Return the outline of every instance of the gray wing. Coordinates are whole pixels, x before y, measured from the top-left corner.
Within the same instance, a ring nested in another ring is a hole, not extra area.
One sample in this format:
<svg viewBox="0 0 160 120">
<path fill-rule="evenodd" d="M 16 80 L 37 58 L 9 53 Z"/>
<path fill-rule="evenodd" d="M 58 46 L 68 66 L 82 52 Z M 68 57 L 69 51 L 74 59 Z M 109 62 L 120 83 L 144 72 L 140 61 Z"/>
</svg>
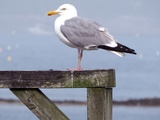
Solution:
<svg viewBox="0 0 160 120">
<path fill-rule="evenodd" d="M 116 45 L 114 38 L 108 33 L 109 32 L 98 23 L 94 21 L 84 18 L 79 17 L 75 17 L 65 21 L 64 25 L 62 25 L 60 29 L 61 29 L 62 34 L 73 44 L 77 47 L 81 48 L 90 49 L 95 47 L 95 48 L 100 45 L 106 45 L 111 47 L 115 47 Z"/>
</svg>

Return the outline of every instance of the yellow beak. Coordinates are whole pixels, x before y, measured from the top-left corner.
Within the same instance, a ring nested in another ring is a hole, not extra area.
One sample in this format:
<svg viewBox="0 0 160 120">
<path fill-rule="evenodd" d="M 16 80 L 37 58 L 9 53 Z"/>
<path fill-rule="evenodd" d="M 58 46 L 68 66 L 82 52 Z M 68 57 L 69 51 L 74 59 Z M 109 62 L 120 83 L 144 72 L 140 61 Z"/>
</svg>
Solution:
<svg viewBox="0 0 160 120">
<path fill-rule="evenodd" d="M 52 11 L 50 11 L 46 14 L 49 16 L 54 15 L 60 13 L 54 10 Z"/>
</svg>

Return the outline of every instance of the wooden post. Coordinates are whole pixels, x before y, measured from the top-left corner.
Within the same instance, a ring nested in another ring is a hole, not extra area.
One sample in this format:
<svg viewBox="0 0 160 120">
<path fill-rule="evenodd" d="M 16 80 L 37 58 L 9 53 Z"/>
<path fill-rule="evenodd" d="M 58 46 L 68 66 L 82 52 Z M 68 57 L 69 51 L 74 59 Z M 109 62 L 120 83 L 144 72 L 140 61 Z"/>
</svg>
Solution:
<svg viewBox="0 0 160 120">
<path fill-rule="evenodd" d="M 88 120 L 111 120 L 112 118 L 112 87 L 115 87 L 115 71 L 112 69 L 108 70 L 96 70 L 74 71 L 75 72 L 67 71 L 0 71 L 0 88 L 9 88 L 38 118 L 42 120 L 68 120 L 68 119 L 51 100 L 50 100 L 38 89 L 41 88 L 87 88 L 87 96 L 88 110 L 87 108 L 88 116 Z"/>
<path fill-rule="evenodd" d="M 69 120 L 69 118 L 62 112 L 60 110 L 53 102 L 49 99 L 38 89 L 9 89 L 28 107 L 40 120 Z"/>
<path fill-rule="evenodd" d="M 88 120 L 112 120 L 112 88 L 106 88 L 102 87 L 104 88 L 88 88 L 87 91 L 87 108 Z"/>
<path fill-rule="evenodd" d="M 74 72 L 68 71 L 0 71 L 0 88 L 78 88 L 97 87 L 114 87 L 115 85 L 115 71 L 112 69 L 108 69 L 110 70 L 95 70 L 75 71 Z"/>
</svg>

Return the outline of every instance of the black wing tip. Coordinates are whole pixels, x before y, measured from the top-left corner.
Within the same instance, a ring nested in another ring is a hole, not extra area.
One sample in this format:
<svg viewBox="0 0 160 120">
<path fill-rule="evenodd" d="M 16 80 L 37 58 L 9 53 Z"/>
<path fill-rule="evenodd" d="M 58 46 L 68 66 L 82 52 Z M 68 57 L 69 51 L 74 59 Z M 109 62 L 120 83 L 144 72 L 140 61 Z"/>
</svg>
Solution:
<svg viewBox="0 0 160 120">
<path fill-rule="evenodd" d="M 136 55 L 137 54 L 134 49 L 132 49 L 119 43 L 116 44 L 119 46 L 115 47 L 111 47 L 104 45 L 99 45 L 98 48 L 105 49 L 105 50 L 109 50 L 118 52 L 122 52 L 126 53 L 135 54 Z"/>
<path fill-rule="evenodd" d="M 136 51 L 132 49 L 132 50 L 131 54 L 135 54 L 136 55 L 138 53 L 134 52 Z"/>
<path fill-rule="evenodd" d="M 132 49 L 126 46 L 119 43 L 116 44 L 119 45 L 115 48 L 117 48 L 121 51 L 126 53 L 135 54 L 136 55 L 137 54 L 134 49 Z"/>
<path fill-rule="evenodd" d="M 125 52 L 128 53 L 136 55 L 138 54 L 135 52 L 136 51 L 132 49 L 132 51 Z"/>
</svg>

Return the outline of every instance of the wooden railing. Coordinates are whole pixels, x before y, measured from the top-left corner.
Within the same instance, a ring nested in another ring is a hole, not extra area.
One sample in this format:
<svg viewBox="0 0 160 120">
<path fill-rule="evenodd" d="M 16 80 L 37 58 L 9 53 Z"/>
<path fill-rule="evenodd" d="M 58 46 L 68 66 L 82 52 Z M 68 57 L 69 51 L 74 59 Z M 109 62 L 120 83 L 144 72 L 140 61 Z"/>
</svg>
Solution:
<svg viewBox="0 0 160 120">
<path fill-rule="evenodd" d="M 43 93 L 41 92 L 39 88 L 87 88 L 87 120 L 112 120 L 112 88 L 115 87 L 116 82 L 115 81 L 115 71 L 112 69 L 108 70 L 95 70 L 73 71 L 75 72 L 67 71 L 57 71 L 53 70 L 47 71 L 0 71 L 0 88 L 9 88 L 27 107 L 41 120 L 69 120 L 69 118 Z"/>
</svg>

